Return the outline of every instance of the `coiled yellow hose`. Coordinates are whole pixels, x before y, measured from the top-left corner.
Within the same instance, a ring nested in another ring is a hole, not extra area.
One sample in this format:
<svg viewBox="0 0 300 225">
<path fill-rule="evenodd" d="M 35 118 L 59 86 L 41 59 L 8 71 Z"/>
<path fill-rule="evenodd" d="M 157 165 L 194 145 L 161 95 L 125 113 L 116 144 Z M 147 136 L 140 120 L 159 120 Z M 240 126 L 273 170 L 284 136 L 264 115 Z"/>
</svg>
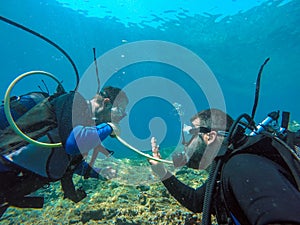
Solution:
<svg viewBox="0 0 300 225">
<path fill-rule="evenodd" d="M 36 145 L 40 147 L 54 148 L 55 147 L 60 147 L 63 145 L 60 143 L 48 143 L 40 142 L 31 138 L 24 133 L 19 129 L 12 116 L 10 108 L 10 95 L 11 91 L 17 82 L 18 82 L 25 77 L 37 74 L 41 74 L 50 77 L 55 80 L 59 85 L 61 83 L 60 82 L 55 76 L 50 73 L 43 71 L 31 71 L 22 74 L 15 79 L 9 86 L 5 94 L 4 101 L 4 109 L 7 120 L 11 127 L 21 138 L 30 143 Z"/>
</svg>

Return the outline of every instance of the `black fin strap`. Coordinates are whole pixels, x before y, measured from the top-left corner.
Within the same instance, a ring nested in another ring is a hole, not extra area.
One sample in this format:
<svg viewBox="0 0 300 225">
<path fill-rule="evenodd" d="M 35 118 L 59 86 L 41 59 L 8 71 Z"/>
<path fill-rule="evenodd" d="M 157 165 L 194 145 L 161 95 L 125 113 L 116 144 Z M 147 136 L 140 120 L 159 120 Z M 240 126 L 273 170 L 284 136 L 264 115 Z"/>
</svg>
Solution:
<svg viewBox="0 0 300 225">
<path fill-rule="evenodd" d="M 12 206 L 20 208 L 43 208 L 44 201 L 44 197 L 34 196 L 24 196 L 26 197 L 15 199 L 8 199 L 9 205 Z"/>
<path fill-rule="evenodd" d="M 76 203 L 80 201 L 87 196 L 85 192 L 82 188 L 80 188 L 76 190 L 72 179 L 73 173 L 69 172 L 61 179 L 61 184 L 64 194 L 64 198 L 67 198 L 71 200 Z"/>
</svg>

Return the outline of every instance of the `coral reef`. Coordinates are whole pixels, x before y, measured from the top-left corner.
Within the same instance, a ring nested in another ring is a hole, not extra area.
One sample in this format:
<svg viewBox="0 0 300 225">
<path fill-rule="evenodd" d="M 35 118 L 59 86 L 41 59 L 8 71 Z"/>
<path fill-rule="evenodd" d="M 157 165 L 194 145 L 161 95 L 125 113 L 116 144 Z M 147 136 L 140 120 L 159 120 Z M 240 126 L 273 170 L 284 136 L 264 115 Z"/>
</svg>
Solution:
<svg viewBox="0 0 300 225">
<path fill-rule="evenodd" d="M 160 224 L 164 225 L 171 224 L 184 224 L 189 225 L 201 223 L 201 214 L 194 214 L 183 207 L 172 197 L 157 178 L 152 172 L 147 160 L 138 157 L 134 159 L 117 159 L 111 158 L 107 160 L 98 160 L 95 165 L 99 167 L 108 166 L 115 167 L 118 171 L 117 177 L 110 180 L 85 179 L 75 174 L 73 178 L 77 187 L 82 187 L 87 193 L 87 197 L 78 203 L 74 203 L 68 199 L 64 199 L 59 182 L 54 183 L 49 186 L 34 193 L 36 195 L 43 195 L 45 198 L 45 204 L 43 209 L 25 209 L 9 208 L 0 220 L 0 224 L 20 224 L 24 225 L 35 224 L 86 224 L 90 225 L 95 224 L 140 225 L 143 224 Z M 184 182 L 194 187 L 200 186 L 207 177 L 207 173 L 183 168 L 177 171 L 177 177 Z"/>
</svg>

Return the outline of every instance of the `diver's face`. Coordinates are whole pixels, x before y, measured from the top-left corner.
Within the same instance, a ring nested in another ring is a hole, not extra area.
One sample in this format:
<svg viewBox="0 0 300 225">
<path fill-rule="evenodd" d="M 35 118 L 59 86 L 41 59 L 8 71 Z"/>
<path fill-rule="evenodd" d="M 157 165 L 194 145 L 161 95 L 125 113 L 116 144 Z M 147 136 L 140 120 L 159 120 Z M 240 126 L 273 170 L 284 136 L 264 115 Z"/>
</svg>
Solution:
<svg viewBox="0 0 300 225">
<path fill-rule="evenodd" d="M 185 147 L 185 152 L 187 159 L 187 161 L 186 166 L 187 166 L 194 169 L 199 169 L 199 165 L 201 160 L 203 156 L 207 146 L 206 139 L 205 135 L 207 135 L 206 133 L 202 133 L 198 132 L 194 134 L 189 142 Z M 192 120 L 193 128 L 198 129 L 196 128 L 200 127 L 200 119 L 198 118 L 193 121 Z"/>
<path fill-rule="evenodd" d="M 207 146 L 204 141 L 200 134 L 199 136 L 195 137 L 191 144 L 185 148 L 185 151 L 187 156 L 187 160 L 188 160 L 186 164 L 187 167 L 195 169 L 199 169 L 200 162 L 203 156 Z"/>
<path fill-rule="evenodd" d="M 127 115 L 125 111 L 128 103 L 126 99 L 119 99 L 115 100 L 114 104 L 111 104 L 111 102 L 109 98 L 103 98 L 98 100 L 94 99 L 92 101 L 92 108 L 94 116 L 95 119 L 97 124 L 99 124 L 105 122 L 111 122 L 118 123 Z"/>
</svg>

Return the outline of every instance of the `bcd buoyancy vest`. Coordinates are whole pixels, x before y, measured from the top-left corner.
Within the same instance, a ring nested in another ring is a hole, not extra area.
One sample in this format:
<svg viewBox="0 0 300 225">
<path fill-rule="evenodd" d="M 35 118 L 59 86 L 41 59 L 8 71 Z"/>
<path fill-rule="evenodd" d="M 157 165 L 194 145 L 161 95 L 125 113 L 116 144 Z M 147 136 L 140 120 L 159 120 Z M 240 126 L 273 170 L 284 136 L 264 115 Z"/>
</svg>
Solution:
<svg viewBox="0 0 300 225">
<path fill-rule="evenodd" d="M 26 173 L 32 174 L 29 179 L 23 182 L 30 186 L 16 187 L 16 190 L 11 190 L 12 194 L 16 191 L 21 195 L 12 202 L 24 201 L 23 207 L 37 207 L 43 207 L 40 197 L 35 205 L 31 200 L 27 204 L 25 200 L 26 196 L 22 197 L 22 193 L 26 194 L 38 189 L 45 184 L 57 180 L 61 180 L 65 198 L 68 198 L 77 203 L 86 196 L 85 192 L 80 188 L 76 189 L 72 180 L 72 176 L 76 165 L 82 161 L 82 155 L 71 158 L 64 150 L 65 143 L 74 126 L 78 125 L 89 126 L 93 125 L 92 115 L 85 99 L 78 92 L 71 92 L 50 98 L 46 98 L 31 109 L 16 121 L 19 127 L 22 129 L 31 127 L 28 123 L 37 128 L 42 127 L 42 130 L 36 130 L 30 133 L 32 138 L 40 137 L 40 141 L 61 142 L 63 147 L 49 149 L 39 148 L 31 144 L 25 142 L 12 131 L 10 127 L 5 128 L 2 134 L 8 134 L 18 142 L 10 141 L 8 143 L 4 136 L 0 136 L 0 140 L 4 140 L 4 143 L 0 143 L 0 149 L 10 148 L 4 153 L 8 160 L 15 158 L 9 164 L 17 165 L 17 169 L 24 168 Z M 3 214 L 7 206 L 5 206 L 0 214 Z M 44 122 L 48 129 L 43 129 Z M 33 115 L 38 116 L 38 118 L 32 118 Z M 33 175 L 35 181 L 31 181 Z M 9 198 L 13 196 L 6 196 Z M 3 156 L 2 151 L 1 158 Z"/>
<path fill-rule="evenodd" d="M 37 93 L 29 93 L 31 94 L 24 95 L 18 98 L 11 102 L 11 112 L 14 120 L 21 131 L 31 138 L 36 140 L 41 137 L 45 135 L 50 130 L 57 126 L 56 121 L 56 117 L 52 109 L 52 104 L 51 106 L 50 100 L 54 98 L 55 94 L 54 96 L 39 95 L 37 98 Z M 6 154 L 28 144 L 28 143 L 13 130 L 12 127 L 8 126 L 8 122 L 5 116 L 3 106 L 0 107 L 2 129 L 0 131 L 0 151 L 1 155 Z"/>
<path fill-rule="evenodd" d="M 76 92 L 70 92 L 51 99 L 48 98 L 39 103 L 18 119 L 17 122 L 21 129 L 38 128 L 38 130 L 30 130 L 30 134 L 34 133 L 34 137 L 39 137 L 38 141 L 53 143 L 61 142 L 63 146 L 74 126 L 79 125 L 91 125 L 91 115 L 88 109 L 86 101 L 81 95 Z M 57 180 L 63 177 L 70 163 L 71 159 L 66 153 L 63 147 L 51 148 L 41 147 L 26 143 L 22 140 L 16 143 L 12 141 L 21 139 L 9 127 L 4 130 L 2 138 L 3 140 L 8 133 L 10 140 L 9 145 L 5 145 L 8 141 L 1 142 L 0 149 L 6 147 L 1 154 L 5 156 L 5 158 L 19 166 L 51 180 Z M 72 106 L 75 101 L 76 107 Z M 37 112 L 39 112 L 39 117 L 37 118 Z M 6 154 L 2 154 L 5 150 Z M 23 120 L 25 125 L 23 127 Z"/>
<path fill-rule="evenodd" d="M 44 92 L 32 92 L 19 96 L 14 96 L 10 98 L 10 108 L 13 119 L 16 120 L 26 113 L 27 112 L 37 104 L 39 103 L 46 98 L 49 97 L 49 94 Z M 9 124 L 6 117 L 4 109 L 4 104 L 0 105 L 0 132 L 9 126 Z"/>
<path fill-rule="evenodd" d="M 246 153 L 259 155 L 268 158 L 274 162 L 278 164 L 284 168 L 290 173 L 294 185 L 300 192 L 300 169 L 299 152 L 297 152 L 297 146 L 300 133 L 298 132 L 292 132 L 288 131 L 286 137 L 283 141 L 279 137 L 275 137 L 266 133 L 247 137 L 247 141 L 242 144 L 241 146 L 237 147 L 228 153 L 223 156 L 223 165 L 221 168 L 226 164 L 226 161 L 230 159 L 233 155 Z M 220 179 L 222 168 L 218 176 L 218 180 L 216 187 L 218 194 L 215 195 L 215 199 L 214 206 L 218 222 L 218 223 L 223 224 L 237 224 L 235 220 L 229 211 L 226 206 L 226 200 L 222 191 Z"/>
</svg>

